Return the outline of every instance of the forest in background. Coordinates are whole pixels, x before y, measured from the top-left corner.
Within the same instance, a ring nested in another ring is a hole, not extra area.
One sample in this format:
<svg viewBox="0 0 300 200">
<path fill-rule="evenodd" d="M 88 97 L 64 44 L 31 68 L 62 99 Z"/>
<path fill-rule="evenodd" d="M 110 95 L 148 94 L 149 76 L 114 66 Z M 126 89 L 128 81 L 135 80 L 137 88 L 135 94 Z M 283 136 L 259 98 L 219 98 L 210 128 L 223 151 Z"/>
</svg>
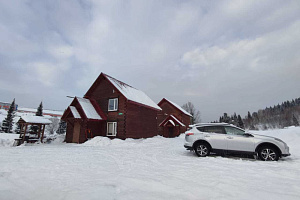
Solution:
<svg viewBox="0 0 300 200">
<path fill-rule="evenodd" d="M 243 119 L 235 113 L 230 116 L 226 113 L 223 114 L 223 116 L 220 116 L 219 120 L 213 122 L 223 122 L 232 124 L 242 128 L 253 130 L 262 130 L 278 128 L 282 128 L 290 126 L 299 126 L 300 108 L 300 98 L 297 98 L 290 101 L 286 101 L 272 107 L 266 107 L 265 109 L 261 109 L 251 114 L 248 110 L 248 113 Z"/>
</svg>

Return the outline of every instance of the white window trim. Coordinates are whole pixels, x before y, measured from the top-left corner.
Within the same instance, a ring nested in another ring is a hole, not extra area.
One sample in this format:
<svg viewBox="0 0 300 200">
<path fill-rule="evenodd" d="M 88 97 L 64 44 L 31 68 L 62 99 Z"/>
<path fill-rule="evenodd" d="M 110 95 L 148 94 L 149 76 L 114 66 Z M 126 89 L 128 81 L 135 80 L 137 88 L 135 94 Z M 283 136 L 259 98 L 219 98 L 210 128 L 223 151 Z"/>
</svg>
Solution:
<svg viewBox="0 0 300 200">
<path fill-rule="evenodd" d="M 107 122 L 107 136 L 116 136 L 117 134 L 117 122 Z M 111 134 L 108 133 L 109 129 L 109 124 L 113 124 L 113 133 Z"/>
<path fill-rule="evenodd" d="M 114 99 L 110 99 L 107 101 L 114 100 L 114 109 L 110 110 L 109 105 L 109 101 L 108 104 L 108 111 L 117 111 L 118 109 L 118 98 L 112 98 Z"/>
</svg>

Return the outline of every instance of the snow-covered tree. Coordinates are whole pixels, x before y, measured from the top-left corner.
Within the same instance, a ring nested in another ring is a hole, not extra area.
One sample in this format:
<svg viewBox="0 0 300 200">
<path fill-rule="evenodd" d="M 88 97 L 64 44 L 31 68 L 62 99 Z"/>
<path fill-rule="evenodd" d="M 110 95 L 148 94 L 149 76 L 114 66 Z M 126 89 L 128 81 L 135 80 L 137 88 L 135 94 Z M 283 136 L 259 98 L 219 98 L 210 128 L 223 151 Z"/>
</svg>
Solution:
<svg viewBox="0 0 300 200">
<path fill-rule="evenodd" d="M 7 117 L 3 120 L 2 125 L 2 132 L 11 133 L 12 133 L 13 124 L 14 124 L 13 120 L 15 113 L 15 99 L 14 99 L 10 106 L 9 111 L 8 109 Z"/>
<path fill-rule="evenodd" d="M 57 129 L 56 133 L 59 134 L 65 134 L 66 132 L 67 125 L 65 121 L 61 120 L 60 120 L 58 129 Z"/>
<path fill-rule="evenodd" d="M 59 119 L 55 117 L 56 118 L 51 118 L 49 119 L 52 123 L 46 126 L 46 129 L 50 135 L 52 135 L 56 132 L 59 127 Z"/>
<path fill-rule="evenodd" d="M 182 108 L 192 115 L 192 119 L 191 123 L 193 124 L 200 123 L 201 121 L 201 116 L 200 111 L 196 109 L 193 103 L 189 102 L 188 102 L 182 106 Z"/>
<path fill-rule="evenodd" d="M 17 122 L 17 126 L 14 131 L 16 134 L 20 134 L 21 129 L 21 125 L 18 123 Z"/>
</svg>

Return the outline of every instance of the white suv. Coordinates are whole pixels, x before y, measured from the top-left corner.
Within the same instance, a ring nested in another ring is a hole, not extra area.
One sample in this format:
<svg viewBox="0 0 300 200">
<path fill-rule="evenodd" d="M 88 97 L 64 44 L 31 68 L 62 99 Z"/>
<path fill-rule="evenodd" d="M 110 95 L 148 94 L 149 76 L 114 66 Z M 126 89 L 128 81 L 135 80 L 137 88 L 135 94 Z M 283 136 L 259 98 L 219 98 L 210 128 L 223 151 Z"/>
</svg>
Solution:
<svg viewBox="0 0 300 200">
<path fill-rule="evenodd" d="M 219 154 L 240 154 L 257 155 L 261 160 L 270 161 L 277 161 L 281 157 L 290 156 L 289 149 L 286 143 L 279 139 L 274 137 L 265 136 L 246 133 L 245 130 L 239 128 L 230 124 L 224 123 L 209 123 L 205 124 L 199 124 L 193 125 L 189 131 L 186 131 L 185 138 L 185 142 L 184 147 L 189 150 L 194 150 L 197 156 L 202 157 L 208 156 L 211 152 Z"/>
</svg>

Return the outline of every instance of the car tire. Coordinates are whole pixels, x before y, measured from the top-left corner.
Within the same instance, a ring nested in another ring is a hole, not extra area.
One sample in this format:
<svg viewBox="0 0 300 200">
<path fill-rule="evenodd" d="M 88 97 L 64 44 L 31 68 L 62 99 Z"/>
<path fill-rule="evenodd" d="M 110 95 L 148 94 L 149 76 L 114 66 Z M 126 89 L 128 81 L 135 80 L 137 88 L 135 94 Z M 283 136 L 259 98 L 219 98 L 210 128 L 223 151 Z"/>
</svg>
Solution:
<svg viewBox="0 0 300 200">
<path fill-rule="evenodd" d="M 198 143 L 194 146 L 194 150 L 197 156 L 200 157 L 205 157 L 210 155 L 210 146 L 208 144 L 204 143 Z"/>
<path fill-rule="evenodd" d="M 260 160 L 267 161 L 278 161 L 279 157 L 279 153 L 278 152 L 274 147 L 270 146 L 265 146 L 261 147 L 258 151 L 258 158 L 259 156 Z"/>
</svg>

